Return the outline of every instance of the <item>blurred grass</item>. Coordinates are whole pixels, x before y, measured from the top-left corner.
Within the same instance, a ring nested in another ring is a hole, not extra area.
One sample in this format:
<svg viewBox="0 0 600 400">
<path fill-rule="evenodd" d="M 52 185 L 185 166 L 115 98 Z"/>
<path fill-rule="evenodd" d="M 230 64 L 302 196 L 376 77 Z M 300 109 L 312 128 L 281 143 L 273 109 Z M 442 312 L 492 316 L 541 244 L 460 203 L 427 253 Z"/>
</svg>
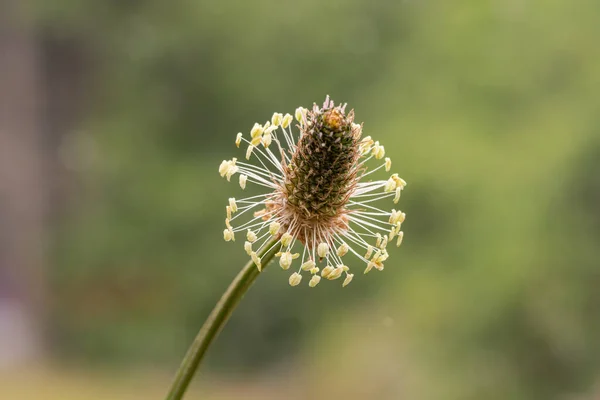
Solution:
<svg viewBox="0 0 600 400">
<path fill-rule="evenodd" d="M 0 372 L 0 399 L 31 400 L 104 400 L 110 399 L 127 400 L 158 399 L 165 397 L 171 379 L 163 373 L 132 371 L 100 370 L 88 367 L 80 368 L 62 366 L 54 364 L 23 367 L 6 372 Z M 189 390 L 185 398 L 191 399 L 200 398 L 208 400 L 249 399 L 276 399 L 289 398 L 284 394 L 289 390 L 274 382 L 254 381 L 239 379 L 226 380 L 216 377 L 202 377 Z"/>
</svg>

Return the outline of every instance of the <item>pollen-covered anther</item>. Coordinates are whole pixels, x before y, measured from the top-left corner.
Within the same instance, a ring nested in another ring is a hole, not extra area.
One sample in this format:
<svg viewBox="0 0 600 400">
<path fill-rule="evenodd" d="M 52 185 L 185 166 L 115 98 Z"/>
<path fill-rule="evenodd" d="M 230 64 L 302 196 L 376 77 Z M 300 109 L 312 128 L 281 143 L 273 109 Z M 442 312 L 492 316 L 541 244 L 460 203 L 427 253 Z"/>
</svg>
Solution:
<svg viewBox="0 0 600 400">
<path fill-rule="evenodd" d="M 342 287 L 344 287 L 348 285 L 352 280 L 354 276 L 354 274 L 348 274 L 347 272 L 345 280 L 343 282 Z"/>
<path fill-rule="evenodd" d="M 329 245 L 326 243 L 323 242 L 319 244 L 317 248 L 317 254 L 318 254 L 320 258 L 326 258 L 329 253 Z"/>
<path fill-rule="evenodd" d="M 281 125 L 283 118 L 283 114 L 279 113 L 274 113 L 272 117 L 271 122 L 273 126 L 277 127 L 280 125 Z"/>
<path fill-rule="evenodd" d="M 282 128 L 286 129 L 290 125 L 293 120 L 293 117 L 288 113 L 286 113 L 282 120 L 281 124 Z"/>
<path fill-rule="evenodd" d="M 391 176 L 391 179 L 393 179 L 399 187 L 403 188 L 407 185 L 406 181 L 399 177 L 396 173 Z"/>
<path fill-rule="evenodd" d="M 311 287 L 315 287 L 320 281 L 321 280 L 321 276 L 317 275 L 313 275 L 309 282 L 309 286 Z"/>
<path fill-rule="evenodd" d="M 272 142 L 272 136 L 270 132 L 263 134 L 263 136 L 261 142 L 265 148 L 268 148 Z"/>
<path fill-rule="evenodd" d="M 376 236 L 376 243 L 375 247 L 379 248 L 381 244 L 382 239 L 382 235 L 379 233 L 377 233 Z"/>
<path fill-rule="evenodd" d="M 388 243 L 388 238 L 387 236 L 383 236 L 383 237 L 382 241 L 380 245 L 380 249 L 385 249 Z"/>
<path fill-rule="evenodd" d="M 321 272 L 321 276 L 324 278 L 329 279 L 329 276 L 334 272 L 335 268 L 329 265 L 327 265 Z"/>
<path fill-rule="evenodd" d="M 237 212 L 237 206 L 235 198 L 229 198 L 229 206 L 232 212 L 233 213 Z"/>
<path fill-rule="evenodd" d="M 397 233 L 399 234 L 398 235 L 397 244 L 396 242 L 397 247 L 400 247 L 401 243 L 402 244 L 404 233 L 405 232 L 401 231 Z"/>
<path fill-rule="evenodd" d="M 250 256 L 251 256 L 252 261 L 254 262 L 257 267 L 260 272 L 262 268 L 261 261 L 260 257 L 258 256 L 256 252 L 251 252 Z"/>
<path fill-rule="evenodd" d="M 397 204 L 399 202 L 401 195 L 402 190 L 403 188 L 399 186 L 399 187 L 396 188 L 396 192 L 393 200 L 394 204 Z"/>
<path fill-rule="evenodd" d="M 244 244 L 244 249 L 249 256 L 251 255 L 253 251 L 252 248 L 252 243 L 248 241 L 247 240 Z"/>
<path fill-rule="evenodd" d="M 374 142 L 371 137 L 372 136 L 366 136 L 366 137 L 362 139 L 359 145 L 359 148 L 361 155 L 365 155 L 372 151 L 372 147 L 373 149 Z"/>
<path fill-rule="evenodd" d="M 385 155 L 385 150 L 383 145 L 380 145 L 378 141 L 376 141 L 372 149 L 371 154 L 377 159 L 382 159 Z"/>
<path fill-rule="evenodd" d="M 302 107 L 298 107 L 295 112 L 295 116 L 296 120 L 302 124 L 304 123 L 304 121 L 307 109 L 306 111 L 306 109 Z"/>
<path fill-rule="evenodd" d="M 343 244 L 339 246 L 337 250 L 337 255 L 341 257 L 342 257 L 347 254 L 349 250 L 349 246 L 345 243 L 341 243 Z"/>
<path fill-rule="evenodd" d="M 387 192 L 392 192 L 396 189 L 397 185 L 396 181 L 392 178 L 389 178 L 385 184 L 384 188 L 384 192 L 389 193 Z"/>
<path fill-rule="evenodd" d="M 310 273 L 314 275 L 318 273 L 320 270 L 319 268 L 315 266 L 316 267 L 313 267 L 310 271 Z"/>
<path fill-rule="evenodd" d="M 364 259 L 369 259 L 373 253 L 373 248 L 370 244 L 369 246 L 368 244 L 367 251 L 364 257 L 366 258 Z"/>
<path fill-rule="evenodd" d="M 316 265 L 314 261 L 310 260 L 305 262 L 301 265 L 301 269 L 304 271 L 311 271 L 315 266 Z"/>
<path fill-rule="evenodd" d="M 239 132 L 236 136 L 236 138 L 235 143 L 238 148 L 239 148 L 241 143 L 242 137 L 243 136 L 241 132 Z"/>
<path fill-rule="evenodd" d="M 264 127 L 261 125 L 257 123 L 256 122 L 251 130 L 251 138 L 254 139 L 261 136 L 262 135 L 264 131 Z"/>
<path fill-rule="evenodd" d="M 243 174 L 240 174 L 239 179 L 239 183 L 240 187 L 244 190 L 246 188 L 246 184 L 247 182 L 248 176 Z"/>
<path fill-rule="evenodd" d="M 247 239 L 250 243 L 254 243 L 257 239 L 257 236 L 252 230 L 248 229 L 247 232 L 247 236 L 246 234 Z"/>
<path fill-rule="evenodd" d="M 392 211 L 391 215 L 389 219 L 389 223 L 395 225 L 400 224 L 404 222 L 406 216 L 403 212 L 392 209 Z"/>
<path fill-rule="evenodd" d="M 300 275 L 300 274 L 296 272 L 292 274 L 289 279 L 289 283 L 291 286 L 295 286 L 299 285 L 302 279 L 302 275 Z"/>
<path fill-rule="evenodd" d="M 226 206 L 226 213 L 227 217 L 226 221 L 231 220 L 232 216 L 231 206 L 230 208 L 230 206 Z"/>
<path fill-rule="evenodd" d="M 292 254 L 292 253 L 288 251 L 289 252 L 284 252 L 280 254 L 280 265 L 282 269 L 286 270 L 291 266 L 292 262 L 292 260 L 296 259 L 299 257 L 299 253 Z"/>
<path fill-rule="evenodd" d="M 253 150 L 255 147 L 255 145 L 252 145 L 252 144 L 248 146 L 246 153 L 246 159 L 249 160 L 253 151 Z M 260 144 L 260 139 L 259 142 Z"/>
<path fill-rule="evenodd" d="M 282 235 L 281 240 L 282 245 L 285 247 L 289 246 L 293 239 L 293 236 L 289 233 L 287 232 Z"/>
<path fill-rule="evenodd" d="M 341 276 L 344 271 L 343 265 L 339 265 L 326 277 L 329 280 L 333 280 L 337 279 Z"/>
<path fill-rule="evenodd" d="M 224 240 L 228 242 L 231 241 L 235 241 L 235 238 L 233 230 L 229 228 L 230 229 L 225 229 L 223 232 Z"/>
<path fill-rule="evenodd" d="M 385 171 L 388 172 L 390 171 L 392 163 L 390 158 L 388 157 L 386 157 L 385 160 Z"/>
<path fill-rule="evenodd" d="M 269 233 L 273 236 L 277 235 L 279 232 L 281 226 L 280 223 L 276 222 L 272 222 L 269 227 Z"/>
</svg>

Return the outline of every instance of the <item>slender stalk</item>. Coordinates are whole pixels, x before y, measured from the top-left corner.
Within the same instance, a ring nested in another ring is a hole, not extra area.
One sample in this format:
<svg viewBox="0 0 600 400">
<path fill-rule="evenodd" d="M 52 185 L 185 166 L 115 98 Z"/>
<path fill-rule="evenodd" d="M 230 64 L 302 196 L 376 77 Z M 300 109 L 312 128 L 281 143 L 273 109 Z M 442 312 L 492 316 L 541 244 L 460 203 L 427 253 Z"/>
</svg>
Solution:
<svg viewBox="0 0 600 400">
<path fill-rule="evenodd" d="M 191 345 L 182 362 L 177 372 L 166 400 L 178 400 L 182 399 L 207 349 L 228 320 L 240 300 L 261 273 L 254 262 L 249 261 L 237 275 L 210 314 Z M 273 239 L 266 244 L 263 251 L 258 254 L 261 260 L 263 270 L 278 251 L 280 246 L 275 246 L 277 240 Z"/>
</svg>

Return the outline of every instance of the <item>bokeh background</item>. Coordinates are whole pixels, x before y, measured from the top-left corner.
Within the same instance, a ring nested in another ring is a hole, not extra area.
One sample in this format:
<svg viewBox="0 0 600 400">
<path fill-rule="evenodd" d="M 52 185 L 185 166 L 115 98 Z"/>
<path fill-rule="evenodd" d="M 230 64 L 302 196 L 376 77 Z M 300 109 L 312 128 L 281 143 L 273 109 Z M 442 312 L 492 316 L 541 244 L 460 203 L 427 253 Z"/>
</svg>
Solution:
<svg viewBox="0 0 600 400">
<path fill-rule="evenodd" d="M 0 4 L 0 399 L 161 399 L 180 360 L 207 314 L 246 258 L 241 246 L 222 242 L 225 199 L 240 195 L 237 185 L 229 184 L 216 173 L 220 160 L 243 154 L 232 144 L 236 134 L 273 114 L 322 102 L 326 94 L 354 108 L 367 133 L 382 141 L 399 174 L 409 182 L 399 205 L 407 214 L 404 246 L 394 250 L 384 272 L 358 276 L 347 289 L 335 284 L 290 288 L 280 268 L 269 268 L 245 298 L 210 353 L 188 398 L 223 399 L 539 399 L 592 400 L 600 397 L 600 2 L 593 0 L 421 0 L 177 1 L 3 0 Z"/>
</svg>

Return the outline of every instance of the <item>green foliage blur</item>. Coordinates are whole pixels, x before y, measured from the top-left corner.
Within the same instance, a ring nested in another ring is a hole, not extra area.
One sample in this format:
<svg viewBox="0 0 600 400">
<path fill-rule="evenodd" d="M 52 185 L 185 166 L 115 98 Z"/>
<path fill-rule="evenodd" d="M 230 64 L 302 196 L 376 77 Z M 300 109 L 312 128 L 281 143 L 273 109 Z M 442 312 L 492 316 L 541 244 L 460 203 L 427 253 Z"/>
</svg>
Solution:
<svg viewBox="0 0 600 400">
<path fill-rule="evenodd" d="M 274 111 L 285 112 L 323 101 L 326 94 L 356 110 L 357 120 L 365 122 L 365 133 L 381 140 L 400 175 L 409 183 L 399 204 L 407 214 L 403 248 L 393 251 L 384 271 L 356 277 L 350 286 L 288 287 L 287 275 L 272 265 L 248 294 L 210 353 L 208 370 L 252 375 L 263 369 L 292 368 L 313 381 L 311 398 L 448 399 L 563 399 L 591 394 L 600 377 L 600 102 L 600 3 L 591 0 L 551 1 L 412 0 L 371 2 L 366 0 L 300 1 L 126 1 L 58 0 L 38 3 L 39 25 L 59 37 L 75 37 L 85 43 L 95 63 L 87 117 L 67 143 L 66 160 L 77 175 L 78 189 L 66 220 L 57 228 L 52 279 L 57 295 L 53 318 L 53 336 L 60 355 L 95 361 L 175 366 L 213 305 L 246 259 L 241 245 L 222 242 L 226 198 L 240 195 L 239 187 L 218 177 L 219 161 L 244 154 L 233 143 L 237 131 L 248 132 L 254 122 L 267 120 Z"/>
</svg>

